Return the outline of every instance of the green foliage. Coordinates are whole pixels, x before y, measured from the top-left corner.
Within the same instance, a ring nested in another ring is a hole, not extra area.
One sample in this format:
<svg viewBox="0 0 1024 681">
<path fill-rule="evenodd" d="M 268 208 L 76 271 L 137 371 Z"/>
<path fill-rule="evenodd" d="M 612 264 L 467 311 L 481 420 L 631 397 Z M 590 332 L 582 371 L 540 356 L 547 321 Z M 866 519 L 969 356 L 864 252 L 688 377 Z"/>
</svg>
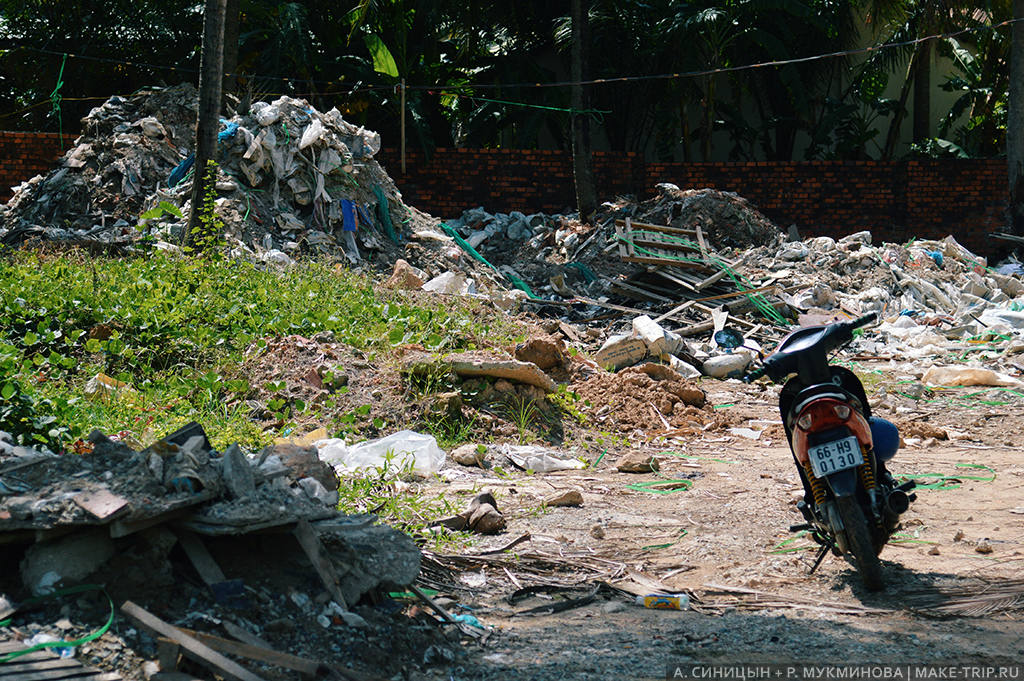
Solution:
<svg viewBox="0 0 1024 681">
<path fill-rule="evenodd" d="M 459 505 L 445 494 L 435 497 L 426 496 L 418 485 L 399 483 L 386 464 L 362 474 L 346 477 L 339 486 L 339 510 L 352 514 L 373 512 L 383 521 L 407 533 L 423 542 L 430 542 L 434 548 L 465 546 L 471 542 L 471 534 L 467 532 L 455 532 L 433 533 L 429 530 L 441 519 L 454 515 L 462 510 Z"/>
<path fill-rule="evenodd" d="M 535 436 L 533 431 L 538 425 L 541 414 L 536 401 L 530 398 L 515 394 L 507 398 L 503 404 L 503 411 L 506 416 L 516 427 L 519 444 L 525 444 L 533 440 Z"/>
<path fill-rule="evenodd" d="M 189 248 L 185 250 L 195 250 L 205 254 L 214 254 L 219 252 L 223 246 L 224 223 L 216 211 L 216 184 L 218 172 L 218 165 L 214 160 L 208 159 L 204 175 L 203 186 L 204 191 L 202 204 L 197 223 L 192 229 L 188 239 Z"/>
<path fill-rule="evenodd" d="M 369 351 L 390 352 L 389 332 L 396 327 L 410 343 L 443 345 L 456 350 L 477 347 L 485 336 L 502 343 L 504 327 L 474 318 L 472 308 L 417 305 L 403 299 L 380 299 L 367 278 L 314 263 L 296 265 L 286 273 L 247 262 L 214 258 L 192 259 L 158 252 L 146 257 L 94 260 L 79 252 L 53 256 L 17 251 L 0 259 L 0 387 L 3 415 L 0 429 L 57 448 L 94 427 L 110 432 L 129 431 L 141 438 L 144 433 L 160 434 L 195 419 L 213 435 L 224 431 L 248 447 L 266 443 L 275 434 L 261 432 L 246 402 L 254 390 L 238 371 L 249 352 L 264 346 L 267 338 L 294 334 L 310 337 L 326 332 L 339 341 Z M 300 417 L 308 418 L 310 406 L 286 394 L 281 385 L 269 388 L 265 408 L 286 428 Z M 131 396 L 84 400 L 84 385 L 99 371 L 133 386 Z M 349 432 L 386 425 L 380 417 L 373 419 L 366 404 L 331 425 Z"/>
</svg>

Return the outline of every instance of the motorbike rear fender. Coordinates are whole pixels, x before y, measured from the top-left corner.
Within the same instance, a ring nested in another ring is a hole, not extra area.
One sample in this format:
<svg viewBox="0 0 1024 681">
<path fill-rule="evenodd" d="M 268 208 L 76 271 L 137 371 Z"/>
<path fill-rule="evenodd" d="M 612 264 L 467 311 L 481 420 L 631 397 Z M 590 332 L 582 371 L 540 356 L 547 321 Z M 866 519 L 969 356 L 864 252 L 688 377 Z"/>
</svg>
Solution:
<svg viewBox="0 0 1024 681">
<path fill-rule="evenodd" d="M 855 496 L 859 485 L 859 479 L 856 468 L 841 471 L 828 475 L 825 479 L 836 498 L 840 497 Z"/>
<path fill-rule="evenodd" d="M 870 426 L 866 418 L 856 409 L 852 409 L 850 417 L 842 422 L 830 423 L 828 427 L 839 425 L 845 426 L 858 440 L 863 450 L 866 451 L 872 449 L 872 436 Z M 808 438 L 811 433 L 806 432 L 798 428 L 794 428 L 792 433 L 791 446 L 798 462 L 802 465 L 806 465 L 809 459 L 809 447 Z M 814 407 L 819 407 L 823 405 L 851 405 L 836 395 L 817 396 L 798 406 L 797 417 Z"/>
</svg>

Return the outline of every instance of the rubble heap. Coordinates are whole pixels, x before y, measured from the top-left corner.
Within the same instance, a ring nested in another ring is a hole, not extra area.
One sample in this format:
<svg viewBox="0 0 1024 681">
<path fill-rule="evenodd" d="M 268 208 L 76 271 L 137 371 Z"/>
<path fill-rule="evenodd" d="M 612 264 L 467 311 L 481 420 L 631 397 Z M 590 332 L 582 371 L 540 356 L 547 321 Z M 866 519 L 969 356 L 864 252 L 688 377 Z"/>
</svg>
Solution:
<svg viewBox="0 0 1024 681">
<path fill-rule="evenodd" d="M 222 120 L 216 157 L 219 164 L 216 206 L 230 240 L 252 250 L 296 250 L 302 245 L 314 250 L 344 252 L 352 262 L 361 258 L 359 246 L 376 250 L 397 247 L 397 229 L 411 217 L 426 219 L 405 206 L 392 180 L 373 157 L 380 149 L 379 134 L 346 122 L 336 108 L 322 114 L 303 100 L 283 96 L 272 103 L 256 102 L 247 113 Z M 35 177 L 16 188 L 0 227 L 0 238 L 7 243 L 21 243 L 32 237 L 72 243 L 128 243 L 139 237 L 138 225 L 156 239 L 179 242 L 189 210 L 193 134 L 198 95 L 189 83 L 175 87 L 151 90 L 128 98 L 113 97 L 83 119 L 83 133 L 51 174 Z M 183 219 L 159 208 L 164 201 L 182 211 Z M 140 216 L 154 209 L 163 215 L 140 220 Z"/>
<path fill-rule="evenodd" d="M 323 552 L 314 562 L 333 563 L 337 581 L 323 585 L 343 610 L 376 589 L 410 585 L 419 572 L 419 550 L 408 536 L 386 526 L 376 525 L 374 516 L 346 516 L 337 512 L 338 482 L 332 468 L 318 459 L 315 448 L 284 444 L 269 447 L 253 459 L 234 444 L 221 454 L 212 448 L 203 429 L 193 422 L 139 452 L 96 431 L 88 438 L 93 447 L 79 456 L 51 456 L 0 441 L 0 539 L 6 544 L 28 544 L 20 567 L 25 588 L 37 595 L 81 580 L 108 563 L 116 564 L 138 532 L 150 537 L 155 526 L 169 528 L 176 536 L 239 537 L 258 532 L 308 533 Z M 299 537 L 306 553 L 314 551 Z"/>
</svg>

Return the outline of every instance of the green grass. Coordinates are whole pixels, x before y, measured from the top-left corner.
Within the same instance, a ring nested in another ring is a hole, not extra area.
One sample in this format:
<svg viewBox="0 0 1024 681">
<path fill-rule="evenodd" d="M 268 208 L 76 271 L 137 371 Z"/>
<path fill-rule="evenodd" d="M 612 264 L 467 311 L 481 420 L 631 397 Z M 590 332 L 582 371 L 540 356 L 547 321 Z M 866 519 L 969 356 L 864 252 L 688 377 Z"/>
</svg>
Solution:
<svg viewBox="0 0 1024 681">
<path fill-rule="evenodd" d="M 464 350 L 507 341 L 514 333 L 511 321 L 471 300 L 460 303 L 420 302 L 375 291 L 370 278 L 315 262 L 283 270 L 221 258 L 189 258 L 158 253 L 130 258 L 95 258 L 76 252 L 54 255 L 10 251 L 0 253 L 0 429 L 14 433 L 21 441 L 43 443 L 57 450 L 96 427 L 108 433 L 124 432 L 140 441 L 160 435 L 194 419 L 203 425 L 219 449 L 234 441 L 251 448 L 267 442 L 275 433 L 263 432 L 251 417 L 245 401 L 254 391 L 239 370 L 246 350 L 271 338 L 294 334 L 310 337 L 320 333 L 375 355 L 387 354 L 397 345 L 416 343 L 431 351 Z M 85 397 L 85 383 L 100 371 L 131 385 L 134 391 L 100 399 Z M 273 412 L 278 406 L 286 416 L 303 405 L 267 405 Z"/>
</svg>

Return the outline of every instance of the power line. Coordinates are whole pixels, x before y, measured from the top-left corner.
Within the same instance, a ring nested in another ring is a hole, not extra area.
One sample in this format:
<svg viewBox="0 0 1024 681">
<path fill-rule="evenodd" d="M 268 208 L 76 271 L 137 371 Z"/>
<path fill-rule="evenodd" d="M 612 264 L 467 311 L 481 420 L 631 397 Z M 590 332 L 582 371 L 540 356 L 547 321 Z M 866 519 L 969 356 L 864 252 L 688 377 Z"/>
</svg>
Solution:
<svg viewBox="0 0 1024 681">
<path fill-rule="evenodd" d="M 703 77 L 763 68 L 776 67 L 878 52 L 890 49 L 907 47 L 933 40 L 943 40 L 981 31 L 992 31 L 1024 21 L 1024 17 L 1016 17 L 992 25 L 963 28 L 952 32 L 932 35 L 903 41 L 782 60 L 682 72 L 603 78 L 575 81 L 571 80 L 547 82 L 491 83 L 456 85 L 407 85 L 406 90 L 439 91 L 454 95 L 459 91 L 491 89 L 535 89 L 607 84 Z M 63 52 L 28 46 L 19 46 L 15 48 L 45 54 L 135 67 L 175 71 L 194 74 L 199 72 L 195 69 Z M 340 91 L 328 91 L 312 93 L 266 93 L 305 96 L 351 96 L 358 93 L 392 91 L 397 91 L 397 85 L 382 85 L 356 86 Z M 329 81 L 236 73 L 228 73 L 224 75 L 279 82 L 338 86 L 339 80 Z M 43 103 L 39 102 L 16 113 L 21 113 Z M 7 117 L 13 114 L 0 114 Z"/>
</svg>

